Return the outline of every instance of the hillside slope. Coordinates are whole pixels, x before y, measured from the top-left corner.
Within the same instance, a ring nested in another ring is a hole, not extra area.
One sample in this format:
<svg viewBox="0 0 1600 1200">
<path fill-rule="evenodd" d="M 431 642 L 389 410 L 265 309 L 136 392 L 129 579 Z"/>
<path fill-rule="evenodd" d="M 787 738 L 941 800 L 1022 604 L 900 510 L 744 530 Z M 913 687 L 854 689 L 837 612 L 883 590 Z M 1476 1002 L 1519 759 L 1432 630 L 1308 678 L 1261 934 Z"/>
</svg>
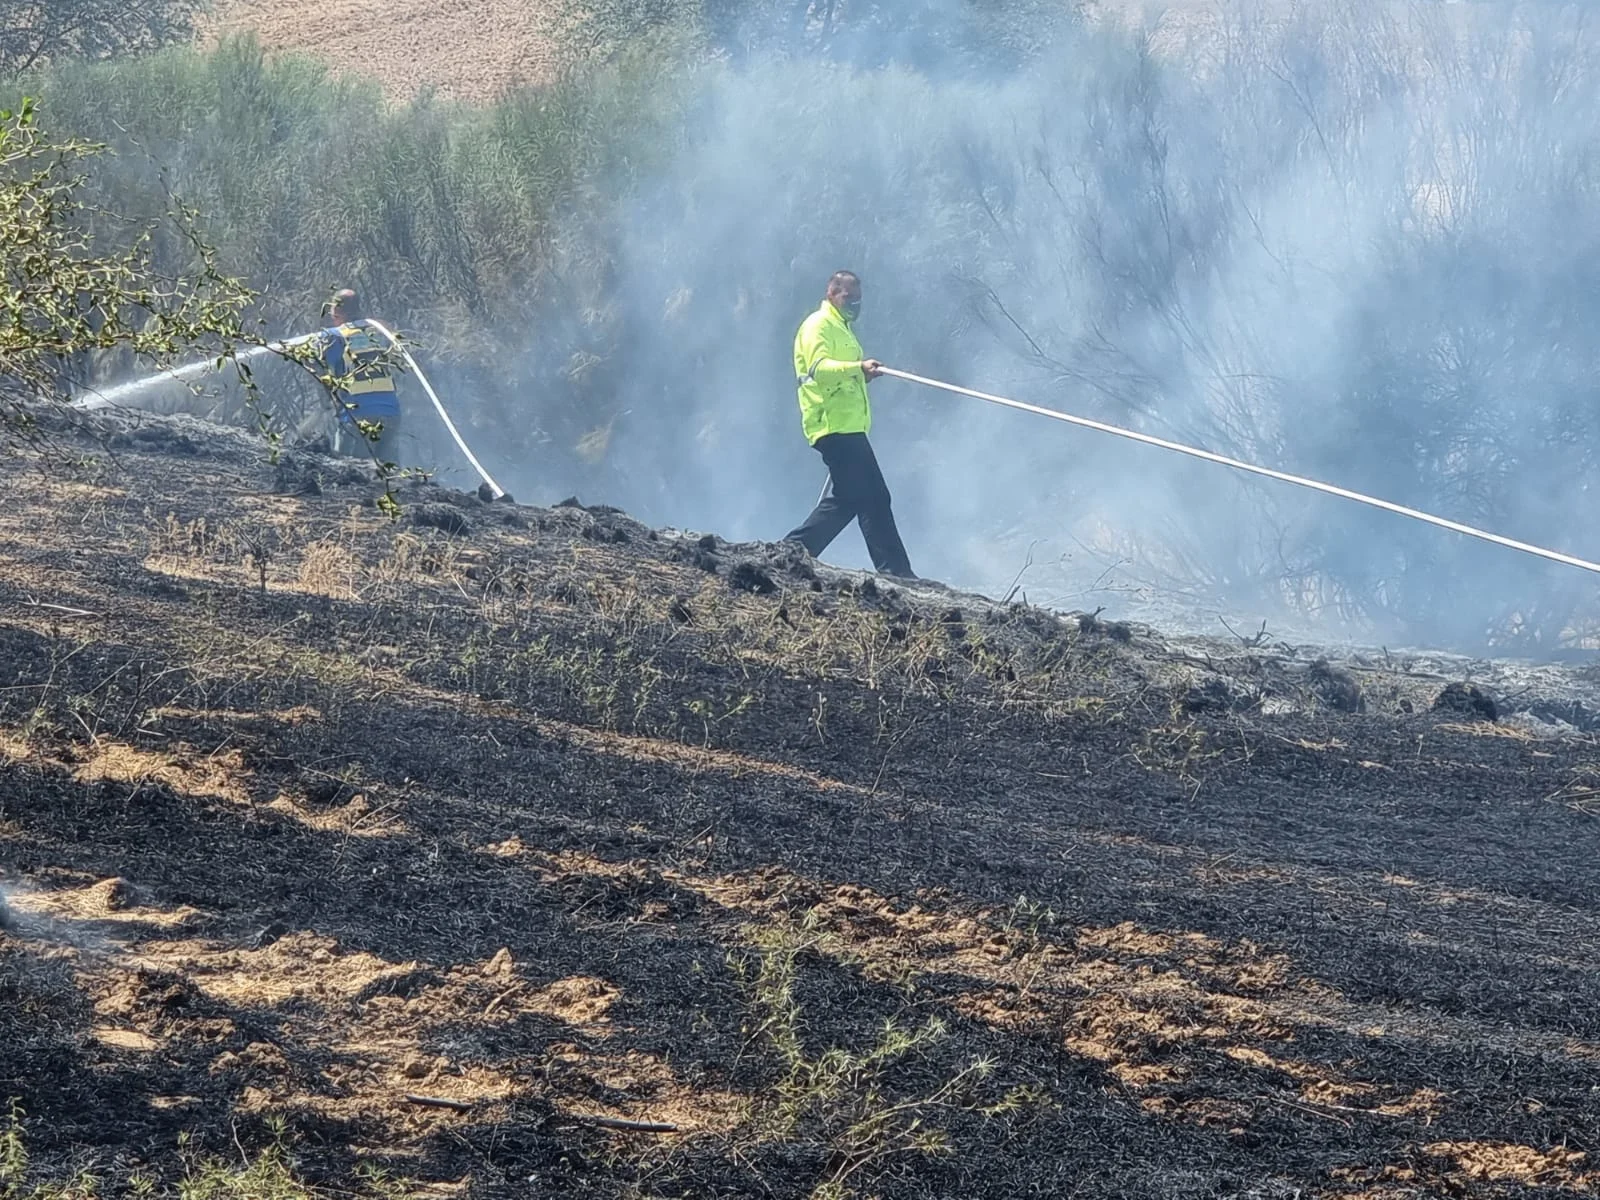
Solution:
<svg viewBox="0 0 1600 1200">
<path fill-rule="evenodd" d="M 605 508 L 530 508 L 410 485 L 397 524 L 378 512 L 368 471 L 296 452 L 275 466 L 248 437 L 190 420 L 107 416 L 83 433 L 46 417 L 47 446 L 12 456 L 0 526 L 0 875 L 12 912 L 0 948 L 0 1096 L 20 1096 L 37 1170 L 172 1174 L 182 1131 L 204 1152 L 259 1153 L 279 1115 L 301 1175 L 325 1188 L 364 1191 L 360 1165 L 380 1162 L 413 1195 L 1014 1197 L 1029 1196 L 1517 1197 L 1590 1195 L 1600 1178 L 1600 897 L 1593 737 L 1521 717 L 1489 721 L 1460 687 L 1448 711 L 1429 711 L 1465 665 L 1441 659 L 1327 664 L 1314 649 L 1197 642 L 920 587 L 913 593 L 809 563 L 788 550 L 655 533 Z M 1579 673 L 1478 664 L 1485 681 L 1516 679 L 1517 706 L 1589 723 L 1595 687 Z"/>
</svg>

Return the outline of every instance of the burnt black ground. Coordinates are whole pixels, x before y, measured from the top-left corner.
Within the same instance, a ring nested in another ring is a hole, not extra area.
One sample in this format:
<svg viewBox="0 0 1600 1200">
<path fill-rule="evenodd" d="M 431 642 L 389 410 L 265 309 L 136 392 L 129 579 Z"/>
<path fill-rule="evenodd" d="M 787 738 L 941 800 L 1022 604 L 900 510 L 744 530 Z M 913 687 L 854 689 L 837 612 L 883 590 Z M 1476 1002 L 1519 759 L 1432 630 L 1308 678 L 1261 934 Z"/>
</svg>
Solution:
<svg viewBox="0 0 1600 1200">
<path fill-rule="evenodd" d="M 301 454 L 275 466 L 247 439 L 179 419 L 134 436 L 109 417 L 95 435 L 55 430 L 49 457 L 12 453 L 0 526 L 0 874 L 16 913 L 0 944 L 0 1096 L 20 1096 L 41 1169 L 176 1170 L 179 1132 L 216 1151 L 263 1144 L 269 1115 L 284 1115 L 306 1177 L 342 1189 L 363 1160 L 469 1195 L 805 1196 L 836 1175 L 863 1197 L 1590 1195 L 1600 1132 L 1600 995 L 1594 738 L 1504 713 L 1430 709 L 1454 665 L 1351 657 L 1317 668 L 1326 649 L 1241 650 L 922 588 L 910 592 L 810 564 L 791 550 L 660 535 L 611 510 L 525 508 L 408 484 L 398 523 L 377 511 L 369 472 Z M 778 1119 L 772 1101 L 791 1083 L 756 977 L 792 951 L 800 1052 L 871 1048 L 884 1022 L 943 1021 L 944 1035 Z M 920 1153 L 860 1120 L 931 1096 L 977 1058 L 994 1070 L 915 1114 L 948 1136 L 949 1154 Z M 1542 673 L 1540 703 L 1590 697 L 1582 676 Z M 647 1136 L 595 1125 L 594 1116 L 671 1122 L 679 1133 Z M 417 1107 L 407 1092 L 459 1099 L 469 1112 Z M 1330 669 L 1360 686 L 1362 712 L 1350 708 Z"/>
</svg>

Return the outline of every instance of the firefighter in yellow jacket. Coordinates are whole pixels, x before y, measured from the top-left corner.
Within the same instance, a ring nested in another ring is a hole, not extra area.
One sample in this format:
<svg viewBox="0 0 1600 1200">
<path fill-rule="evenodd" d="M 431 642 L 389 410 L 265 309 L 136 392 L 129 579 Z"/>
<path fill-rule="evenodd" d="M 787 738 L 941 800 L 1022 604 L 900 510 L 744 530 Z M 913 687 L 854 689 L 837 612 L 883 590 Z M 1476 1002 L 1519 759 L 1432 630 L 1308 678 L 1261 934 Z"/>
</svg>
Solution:
<svg viewBox="0 0 1600 1200">
<path fill-rule="evenodd" d="M 336 453 L 367 454 L 368 444 L 356 421 L 370 422 L 379 428 L 379 434 L 371 449 L 380 461 L 398 460 L 401 414 L 395 380 L 386 358 L 387 347 L 361 319 L 356 292 L 349 288 L 339 290 L 324 307 L 325 318 L 331 323 L 320 334 L 318 350 L 327 374 L 336 381 L 334 396 L 340 407 L 336 438 Z"/>
<path fill-rule="evenodd" d="M 875 569 L 882 573 L 915 579 L 892 513 L 891 497 L 868 438 L 871 422 L 867 384 L 881 373 L 882 363 L 865 357 L 852 327 L 860 311 L 862 291 L 858 275 L 841 270 L 831 277 L 823 304 L 800 325 L 793 349 L 803 432 L 829 469 L 829 481 L 814 511 L 784 539 L 801 543 L 814 556 L 818 556 L 853 519 L 857 520 Z"/>
</svg>

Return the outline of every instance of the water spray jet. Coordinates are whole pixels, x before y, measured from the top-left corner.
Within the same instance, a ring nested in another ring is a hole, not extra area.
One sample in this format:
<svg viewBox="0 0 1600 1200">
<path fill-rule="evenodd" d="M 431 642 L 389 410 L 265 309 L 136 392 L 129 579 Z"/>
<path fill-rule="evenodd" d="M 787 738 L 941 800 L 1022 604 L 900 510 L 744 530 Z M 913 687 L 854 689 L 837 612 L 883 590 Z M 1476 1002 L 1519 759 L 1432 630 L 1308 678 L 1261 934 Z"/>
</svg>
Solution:
<svg viewBox="0 0 1600 1200">
<path fill-rule="evenodd" d="M 421 385 L 453 439 L 495 499 L 503 498 L 506 493 L 489 474 L 467 445 L 421 366 L 400 338 L 380 321 L 368 318 L 353 323 L 374 329 L 401 355 Z M 127 382 L 73 401 L 73 407 L 88 411 L 117 407 L 144 390 L 167 383 L 186 381 L 218 368 L 221 359 L 208 359 Z M 316 340 L 318 332 L 252 347 L 227 357 L 237 365 L 267 354 L 281 354 Z"/>
<path fill-rule="evenodd" d="M 185 382 L 219 368 L 219 359 L 207 359 L 120 384 L 104 390 L 95 389 L 92 394 L 74 401 L 72 406 L 89 412 L 119 406 L 135 395 L 149 388 L 172 382 Z M 282 354 L 289 349 L 313 340 L 316 335 L 312 334 L 253 347 L 228 357 L 235 363 L 244 363 L 270 353 Z"/>
</svg>

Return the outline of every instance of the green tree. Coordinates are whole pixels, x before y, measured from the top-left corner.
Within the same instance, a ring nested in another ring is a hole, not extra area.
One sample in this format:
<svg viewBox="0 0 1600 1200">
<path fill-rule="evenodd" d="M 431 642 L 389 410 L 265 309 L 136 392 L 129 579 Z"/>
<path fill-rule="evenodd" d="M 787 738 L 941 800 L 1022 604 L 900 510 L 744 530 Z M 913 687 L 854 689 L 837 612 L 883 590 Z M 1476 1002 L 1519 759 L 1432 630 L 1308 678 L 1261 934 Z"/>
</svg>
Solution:
<svg viewBox="0 0 1600 1200">
<path fill-rule="evenodd" d="M 92 352 L 118 352 L 163 360 L 200 346 L 224 355 L 240 343 L 256 341 L 243 324 L 254 293 L 219 269 L 215 253 L 197 233 L 195 214 L 174 202 L 160 224 L 191 241 L 195 266 L 182 275 L 163 274 L 153 263 L 152 242 L 159 226 L 127 220 L 85 203 L 79 169 L 84 160 L 103 152 L 103 147 L 80 140 L 53 140 L 39 128 L 35 101 L 25 98 L 17 110 L 0 110 L 0 406 L 14 419 L 27 399 L 62 396 L 71 363 Z"/>
</svg>

